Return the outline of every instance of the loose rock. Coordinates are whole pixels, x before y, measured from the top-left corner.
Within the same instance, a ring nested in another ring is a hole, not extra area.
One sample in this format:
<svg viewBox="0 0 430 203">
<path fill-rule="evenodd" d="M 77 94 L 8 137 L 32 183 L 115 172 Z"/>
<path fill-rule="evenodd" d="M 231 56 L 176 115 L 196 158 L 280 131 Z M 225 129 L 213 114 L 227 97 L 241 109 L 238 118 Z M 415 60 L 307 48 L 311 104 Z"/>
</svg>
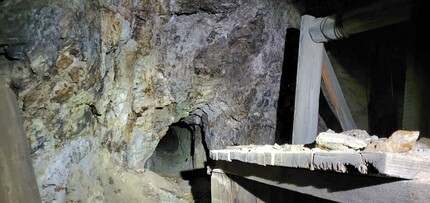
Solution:
<svg viewBox="0 0 430 203">
<path fill-rule="evenodd" d="M 411 131 L 399 130 L 395 132 L 387 139 L 386 140 L 382 139 L 378 140 L 380 141 L 373 142 L 366 147 L 365 151 L 369 151 L 390 152 L 406 152 L 412 149 L 412 148 L 415 144 L 419 136 L 419 131 Z"/>
<path fill-rule="evenodd" d="M 328 132 L 324 132 L 320 133 L 316 139 L 317 146 L 322 149 L 337 150 L 346 151 L 357 150 L 365 148 L 367 144 L 364 140 L 345 134 L 341 133 L 337 133 L 326 131 Z"/>
</svg>

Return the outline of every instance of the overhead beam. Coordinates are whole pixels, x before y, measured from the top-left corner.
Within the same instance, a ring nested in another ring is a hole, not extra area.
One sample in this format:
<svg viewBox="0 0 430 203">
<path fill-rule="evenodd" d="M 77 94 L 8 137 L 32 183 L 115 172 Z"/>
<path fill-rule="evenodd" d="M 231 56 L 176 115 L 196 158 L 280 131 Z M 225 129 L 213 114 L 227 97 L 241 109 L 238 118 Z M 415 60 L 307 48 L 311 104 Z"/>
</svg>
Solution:
<svg viewBox="0 0 430 203">
<path fill-rule="evenodd" d="M 379 1 L 360 8 L 348 11 L 342 14 L 329 16 L 315 19 L 315 23 L 310 26 L 309 33 L 314 42 L 326 42 L 330 40 L 334 40 L 346 38 L 350 35 L 367 31 L 398 23 L 404 22 L 409 20 L 411 15 L 412 0 L 395 0 L 391 1 Z"/>
</svg>

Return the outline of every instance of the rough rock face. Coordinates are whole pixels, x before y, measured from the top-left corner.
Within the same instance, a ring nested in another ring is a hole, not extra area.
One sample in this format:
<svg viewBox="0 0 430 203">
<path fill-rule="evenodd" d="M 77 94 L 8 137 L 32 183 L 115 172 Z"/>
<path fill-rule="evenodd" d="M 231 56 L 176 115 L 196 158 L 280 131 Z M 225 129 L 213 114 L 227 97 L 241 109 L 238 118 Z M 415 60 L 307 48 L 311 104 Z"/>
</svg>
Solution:
<svg viewBox="0 0 430 203">
<path fill-rule="evenodd" d="M 103 191 L 105 179 L 98 159 L 108 159 L 121 167 L 142 168 L 171 124 L 191 114 L 199 117 L 196 122 L 203 125 L 206 143 L 211 150 L 235 144 L 269 144 L 274 142 L 277 102 L 283 56 L 284 39 L 290 13 L 294 13 L 294 8 L 287 7 L 288 1 L 194 0 L 103 0 L 95 1 L 75 0 L 71 1 L 59 0 L 22 1 L 6 0 L 0 2 L 0 20 L 2 27 L 0 31 L 0 72 L 15 92 L 22 106 L 24 124 L 30 144 L 42 199 L 47 202 L 72 197 L 70 187 L 76 192 L 82 189 L 82 199 L 95 201 L 104 199 Z"/>
</svg>

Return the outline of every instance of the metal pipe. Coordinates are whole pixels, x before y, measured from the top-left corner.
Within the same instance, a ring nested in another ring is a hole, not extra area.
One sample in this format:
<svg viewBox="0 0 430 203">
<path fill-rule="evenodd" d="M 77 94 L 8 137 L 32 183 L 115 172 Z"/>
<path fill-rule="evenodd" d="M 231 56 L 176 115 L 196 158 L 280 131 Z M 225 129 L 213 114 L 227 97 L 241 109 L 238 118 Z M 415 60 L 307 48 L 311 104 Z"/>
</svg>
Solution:
<svg viewBox="0 0 430 203">
<path fill-rule="evenodd" d="M 409 20 L 411 15 L 412 1 L 410 0 L 394 0 L 392 1 L 381 1 L 373 3 L 363 7 L 348 11 L 342 14 L 328 16 L 323 18 L 316 18 L 314 23 L 309 27 L 309 33 L 313 41 L 318 43 L 345 38 L 353 34 L 364 32 L 370 30 L 375 29 L 394 24 L 404 22 Z"/>
</svg>

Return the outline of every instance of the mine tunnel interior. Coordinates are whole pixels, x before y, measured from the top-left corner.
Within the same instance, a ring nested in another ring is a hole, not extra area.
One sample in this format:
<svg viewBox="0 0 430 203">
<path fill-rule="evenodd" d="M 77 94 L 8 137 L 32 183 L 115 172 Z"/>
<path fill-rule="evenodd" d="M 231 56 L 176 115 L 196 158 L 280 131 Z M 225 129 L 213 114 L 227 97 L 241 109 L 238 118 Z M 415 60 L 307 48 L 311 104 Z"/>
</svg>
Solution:
<svg viewBox="0 0 430 203">
<path fill-rule="evenodd" d="M 252 106 L 262 92 L 275 91 L 266 78 L 273 74 L 272 82 L 278 84 L 278 62 L 283 64 L 279 96 L 269 99 L 277 102 L 276 134 L 276 144 L 291 143 L 293 124 L 298 52 L 300 32 L 299 24 L 291 25 L 283 21 L 282 31 L 286 28 L 284 53 L 275 46 L 269 50 L 263 49 L 267 36 L 282 45 L 278 22 L 274 23 L 269 8 L 259 3 L 255 19 L 249 22 L 236 15 L 236 11 L 244 11 L 254 7 L 241 7 L 242 2 L 216 12 L 189 2 L 178 6 L 168 21 L 168 15 L 153 8 L 130 7 L 117 1 L 105 8 L 97 3 L 80 6 L 67 4 L 50 9 L 50 3 L 28 3 L 36 8 L 25 8 L 25 2 L 14 6 L 8 1 L 0 0 L 0 6 L 14 7 L 17 13 L 29 10 L 13 19 L 0 13 L 0 19 L 8 19 L 0 35 L 10 37 L 0 42 L 0 66 L 11 69 L 0 69 L 0 76 L 6 75 L 7 80 L 22 111 L 27 137 L 21 132 L 23 143 L 30 145 L 40 191 L 44 199 L 53 200 L 62 195 L 75 203 L 90 198 L 109 197 L 110 190 L 127 197 L 127 185 L 122 185 L 122 194 L 112 182 L 119 183 L 119 171 L 140 176 L 144 182 L 149 175 L 140 171 L 143 167 L 174 183 L 191 186 L 192 202 L 211 202 L 210 178 L 206 167 L 212 165 L 206 140 L 212 143 L 211 149 L 223 147 L 228 143 L 240 145 L 245 143 L 260 144 L 267 139 L 253 139 L 267 136 L 265 132 L 260 135 L 247 130 L 260 128 L 256 120 L 268 119 L 272 110 Z M 420 130 L 420 137 L 430 137 L 430 92 L 429 85 L 430 69 L 426 67 L 428 55 L 427 39 L 429 35 L 428 27 L 417 20 L 418 14 L 414 11 L 411 21 L 396 24 L 350 36 L 345 39 L 326 42 L 325 46 L 357 127 L 377 136 L 386 137 L 397 129 Z M 373 1 L 369 0 L 328 1 L 314 0 L 300 1 L 292 0 L 289 6 L 298 6 L 297 15 L 289 10 L 287 15 L 292 21 L 304 14 L 323 17 L 361 6 Z M 321 92 L 319 114 L 319 131 L 330 129 L 341 133 L 341 125 Z M 208 125 L 190 122 L 191 116 L 176 120 L 206 102 L 215 104 L 210 108 Z M 189 72 L 188 67 L 200 65 L 201 59 L 205 68 L 218 68 L 213 72 L 239 72 L 230 78 L 210 74 L 206 77 L 201 71 Z M 241 98 L 255 83 L 240 82 L 238 87 L 230 83 L 243 79 L 260 81 L 256 93 L 245 100 L 251 105 L 243 105 Z M 251 67 L 261 54 L 269 59 L 257 64 L 260 73 L 256 74 Z M 140 113 L 128 112 L 142 101 L 151 101 L 148 107 L 144 104 Z M 164 136 L 157 134 L 173 121 L 178 121 L 169 126 Z M 241 35 L 237 43 L 230 43 L 233 34 Z M 34 36 L 28 43 L 17 35 Z M 170 105 L 155 108 L 152 101 Z M 256 27 L 262 32 L 247 36 Z M 166 194 L 161 186 L 158 191 L 150 194 Z M 203 57 L 186 53 L 208 53 Z M 99 163 L 109 164 L 110 170 L 102 167 Z M 140 122 L 147 124 L 142 134 Z M 34 29 L 27 29 L 30 25 L 37 28 L 37 36 Z M 156 179 L 140 191 L 151 187 Z M 194 33 L 196 27 L 201 28 L 201 33 Z M 180 32 L 189 29 L 189 35 Z M 212 29 L 204 29 L 214 25 L 220 23 Z M 264 117 L 251 117 L 261 113 Z M 213 63 L 224 60 L 230 63 Z M 104 186 L 110 189 L 100 192 Z M 178 97 L 171 101 L 172 94 Z M 204 44 L 194 46 L 197 41 Z M 245 59 L 253 62 L 244 64 Z M 4 13 L 14 13 L 13 9 Z M 276 62 L 273 67 L 268 62 Z"/>
</svg>

